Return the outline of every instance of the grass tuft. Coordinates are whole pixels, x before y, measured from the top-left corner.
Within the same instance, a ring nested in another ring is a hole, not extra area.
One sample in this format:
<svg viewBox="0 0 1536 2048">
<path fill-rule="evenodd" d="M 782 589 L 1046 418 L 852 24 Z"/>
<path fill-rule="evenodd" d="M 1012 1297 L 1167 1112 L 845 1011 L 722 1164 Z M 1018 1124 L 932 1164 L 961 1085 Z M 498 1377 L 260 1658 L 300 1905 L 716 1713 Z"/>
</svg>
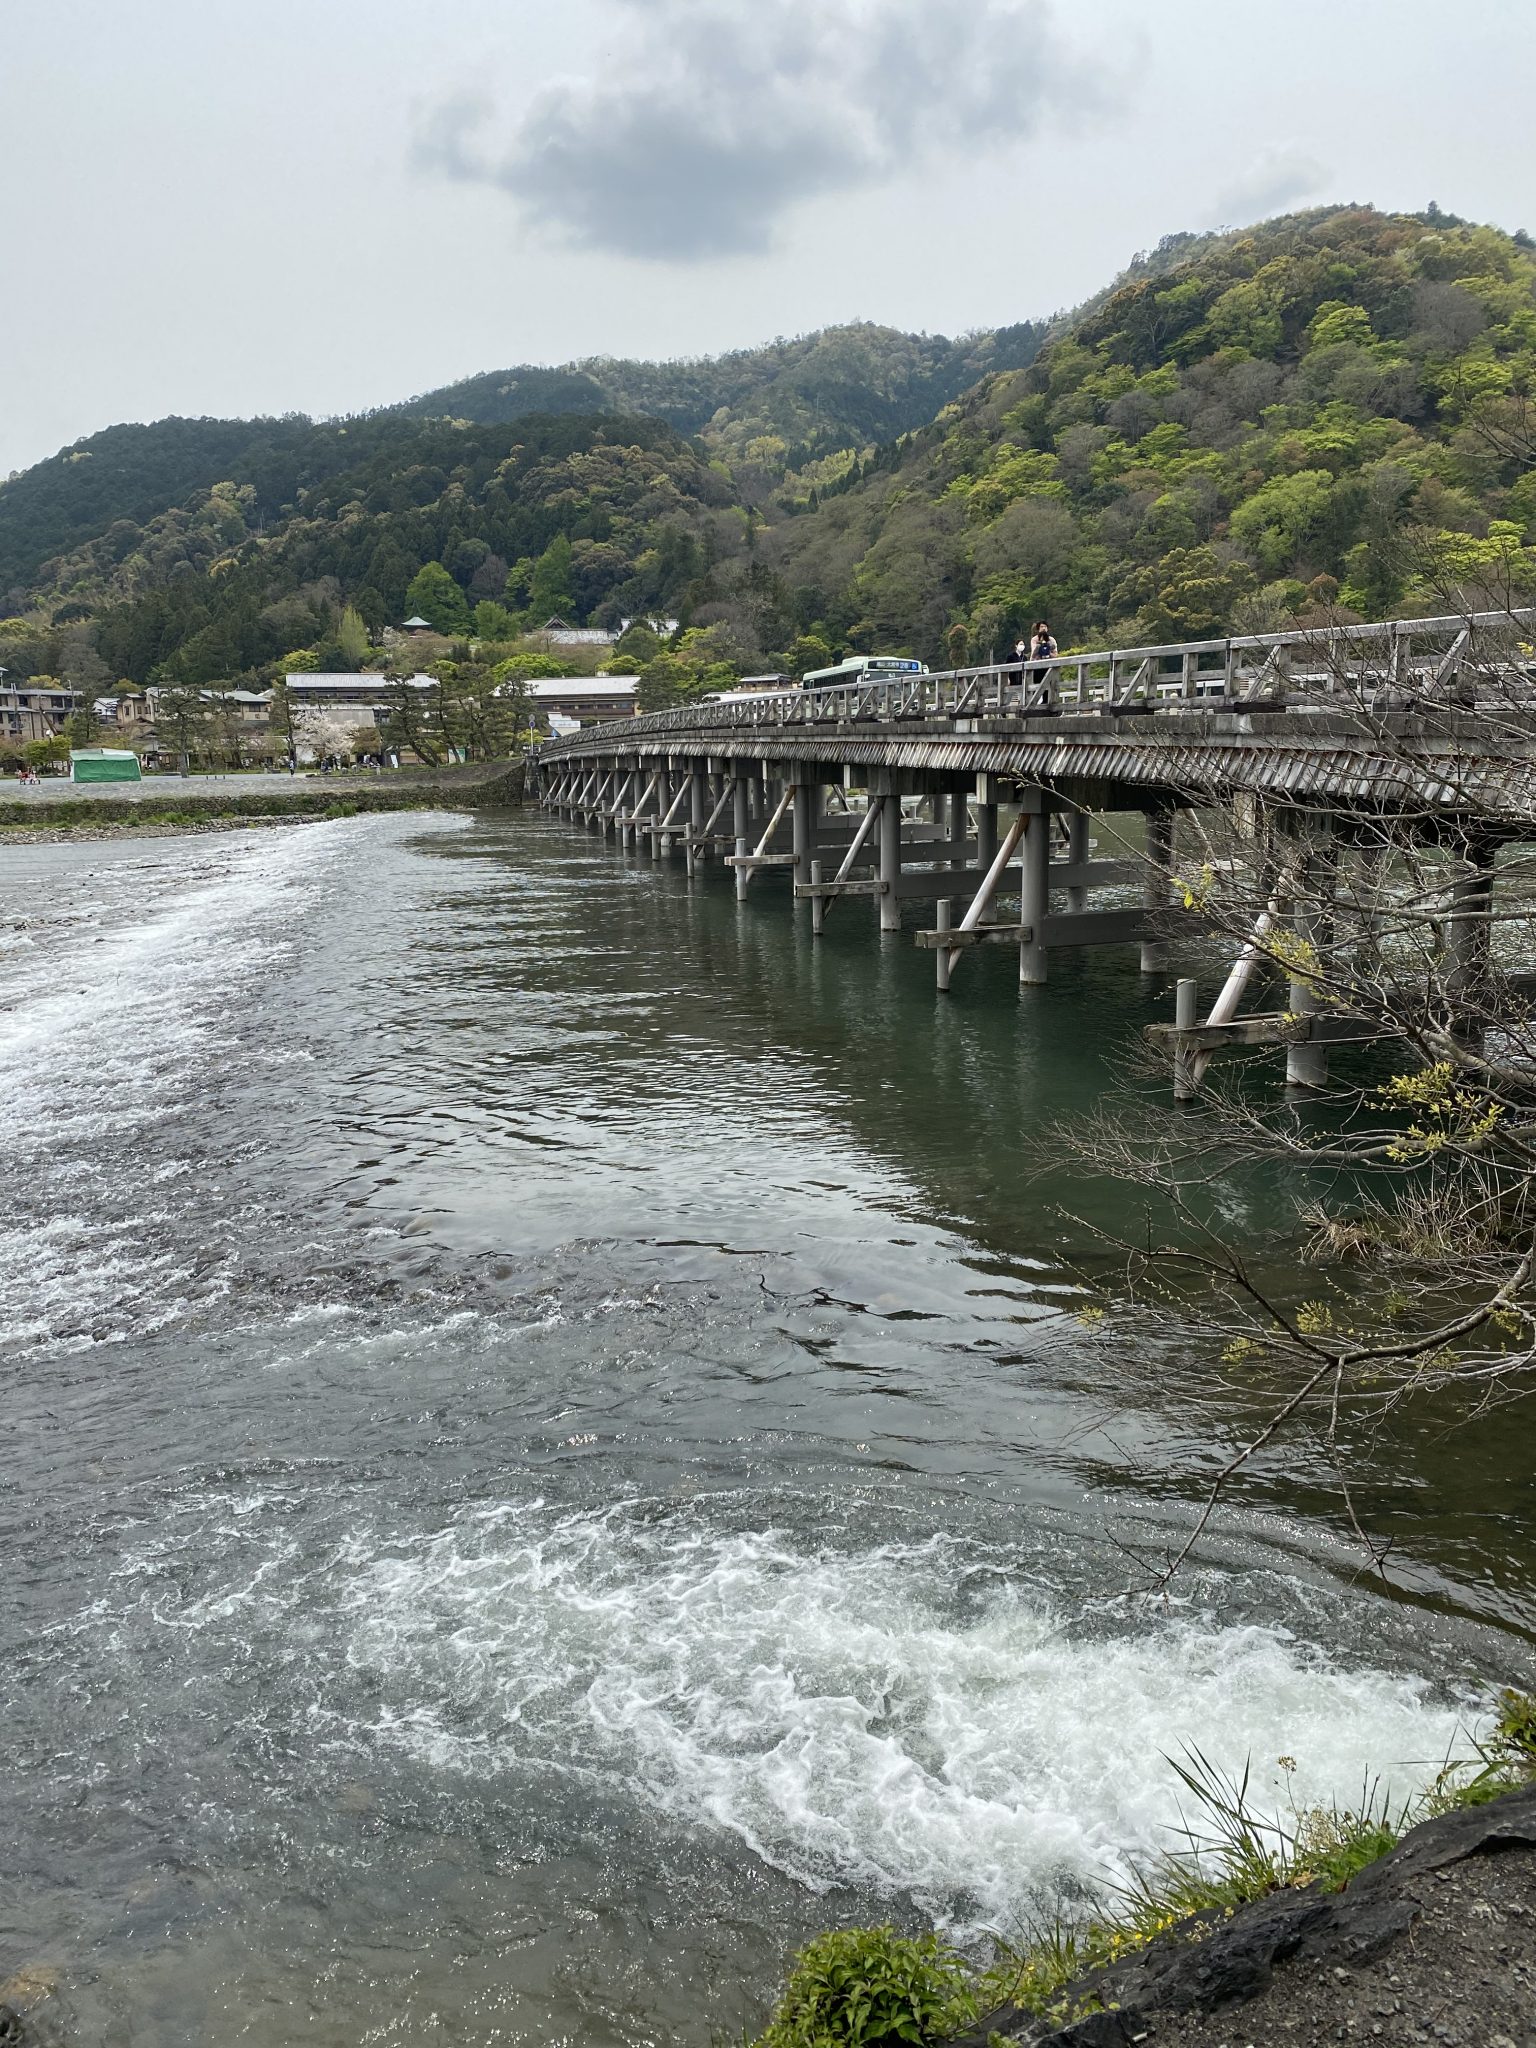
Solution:
<svg viewBox="0 0 1536 2048">
<path fill-rule="evenodd" d="M 987 1964 L 977 1969 L 939 1936 L 901 1937 L 889 1926 L 824 1934 L 801 1951 L 769 2026 L 750 2048 L 935 2048 L 959 2032 L 1014 2007 L 1063 2025 L 1104 2007 L 1088 1979 L 1160 1940 L 1197 1941 L 1245 1904 L 1287 1888 L 1340 1892 L 1419 1821 L 1536 1783 L 1536 1695 L 1507 1688 L 1497 1696 L 1492 1730 L 1473 1744 L 1473 1756 L 1447 1762 L 1427 1793 L 1394 1809 L 1376 1783 L 1367 1782 L 1357 1807 L 1293 1808 L 1289 1819 L 1261 1814 L 1251 1803 L 1249 1770 L 1233 1779 L 1196 1749 L 1171 1763 L 1193 1808 L 1175 1832 L 1175 1847 L 1103 1894 L 1089 1913 L 1031 1923 L 1017 1941 L 999 1943 Z"/>
</svg>

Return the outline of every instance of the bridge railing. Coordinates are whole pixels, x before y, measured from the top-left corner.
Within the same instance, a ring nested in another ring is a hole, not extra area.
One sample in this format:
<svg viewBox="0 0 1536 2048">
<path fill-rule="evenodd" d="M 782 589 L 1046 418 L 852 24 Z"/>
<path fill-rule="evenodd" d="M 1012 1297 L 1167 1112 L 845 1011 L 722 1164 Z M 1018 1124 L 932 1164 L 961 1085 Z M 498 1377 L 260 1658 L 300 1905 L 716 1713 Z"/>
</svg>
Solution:
<svg viewBox="0 0 1536 2048">
<path fill-rule="evenodd" d="M 1076 710 L 1132 713 L 1179 706 L 1277 707 L 1311 699 L 1355 702 L 1399 691 L 1405 701 L 1441 693 L 1448 702 L 1493 694 L 1536 703 L 1536 612 L 1533 608 L 1061 654 L 1053 658 L 739 696 L 728 702 L 697 701 L 633 719 L 612 720 L 545 744 L 554 752 L 564 744 L 646 734 L 703 735 L 744 730 L 1006 718 Z"/>
</svg>

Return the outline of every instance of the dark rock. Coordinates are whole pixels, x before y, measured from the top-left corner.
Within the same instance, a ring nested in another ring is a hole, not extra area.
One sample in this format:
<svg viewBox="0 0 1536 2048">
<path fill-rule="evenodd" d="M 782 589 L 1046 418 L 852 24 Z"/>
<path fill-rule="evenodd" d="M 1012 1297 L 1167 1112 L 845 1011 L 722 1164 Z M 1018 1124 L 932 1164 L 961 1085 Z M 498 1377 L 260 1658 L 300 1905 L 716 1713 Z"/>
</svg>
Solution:
<svg viewBox="0 0 1536 2048">
<path fill-rule="evenodd" d="M 1482 1806 L 1446 1815 L 1412 1830 L 1395 1849 L 1360 1873 L 1342 1893 L 1326 1895 L 1314 1890 L 1280 1893 L 1224 1916 L 1198 1915 L 1127 1960 L 1088 1974 L 1064 1993 L 1063 2009 L 1102 2008 L 1062 2024 L 1011 2008 L 995 2015 L 956 2048 L 983 2048 L 990 2033 L 1039 2048 L 1116 2048 L 1154 2033 L 1156 2019 L 1211 2012 L 1254 1999 L 1268 1988 L 1276 1965 L 1294 1961 L 1349 1981 L 1352 1971 L 1380 1956 L 1414 1925 L 1422 1910 L 1408 1887 L 1432 1876 L 1450 1876 L 1454 1864 L 1511 1849 L 1536 1849 L 1536 1786 Z"/>
</svg>

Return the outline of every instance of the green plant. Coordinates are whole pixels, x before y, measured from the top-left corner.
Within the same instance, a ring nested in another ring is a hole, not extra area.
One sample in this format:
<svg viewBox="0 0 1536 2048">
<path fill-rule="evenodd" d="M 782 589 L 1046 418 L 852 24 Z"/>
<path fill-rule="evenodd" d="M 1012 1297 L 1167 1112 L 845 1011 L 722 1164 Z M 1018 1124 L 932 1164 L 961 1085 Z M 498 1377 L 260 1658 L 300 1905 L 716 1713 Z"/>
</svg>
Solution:
<svg viewBox="0 0 1536 2048">
<path fill-rule="evenodd" d="M 1493 1726 L 1489 1734 L 1474 1742 L 1475 1759 L 1447 1761 L 1425 1801 L 1425 1812 L 1434 1813 L 1483 1804 L 1536 1781 L 1536 1695 L 1507 1687 L 1498 1694 Z"/>
<path fill-rule="evenodd" d="M 1527 1775 L 1536 1773 L 1536 1695 L 1507 1687 L 1499 1695 L 1494 1731 L 1487 1746 L 1497 1755 Z"/>
<path fill-rule="evenodd" d="M 976 2017 L 977 2003 L 964 1959 L 935 1933 L 907 1938 L 888 1926 L 825 1933 L 808 1944 L 797 1956 L 781 2001 L 755 2048 L 894 2048 L 898 2043 L 920 2048 L 946 2040 Z"/>
<path fill-rule="evenodd" d="M 1428 1792 L 1396 1809 L 1374 1782 L 1365 1785 L 1357 1808 L 1293 1806 L 1289 1818 L 1262 1814 L 1250 1801 L 1250 1771 L 1230 1777 L 1196 1749 L 1171 1764 L 1193 1805 L 1171 1850 L 1135 1872 L 1080 1918 L 1057 1917 L 1028 1927 L 1020 1940 L 1000 1943 L 991 1964 L 977 1972 L 935 1934 L 911 1940 L 886 1927 L 824 1935 L 801 1951 L 771 2025 L 751 2048 L 878 2048 L 878 2044 L 943 2042 L 959 2029 L 1011 2006 L 1063 2024 L 1102 2008 L 1102 1996 L 1084 1980 L 1159 1940 L 1196 1941 L 1245 1904 L 1280 1889 L 1313 1887 L 1336 1893 L 1395 1846 L 1409 1825 L 1457 1807 L 1481 1804 L 1536 1780 L 1536 1695 L 1507 1688 L 1498 1695 L 1492 1730 L 1473 1744 L 1474 1756 L 1448 1761 Z"/>
<path fill-rule="evenodd" d="M 1403 1830 L 1392 1821 L 1385 1808 L 1376 1809 L 1373 1797 L 1367 1796 L 1359 1813 L 1344 1808 L 1313 1809 L 1301 1815 L 1290 1854 L 1287 1882 L 1297 1887 L 1315 1882 L 1323 1892 L 1341 1892 L 1358 1873 L 1395 1847 Z"/>
</svg>

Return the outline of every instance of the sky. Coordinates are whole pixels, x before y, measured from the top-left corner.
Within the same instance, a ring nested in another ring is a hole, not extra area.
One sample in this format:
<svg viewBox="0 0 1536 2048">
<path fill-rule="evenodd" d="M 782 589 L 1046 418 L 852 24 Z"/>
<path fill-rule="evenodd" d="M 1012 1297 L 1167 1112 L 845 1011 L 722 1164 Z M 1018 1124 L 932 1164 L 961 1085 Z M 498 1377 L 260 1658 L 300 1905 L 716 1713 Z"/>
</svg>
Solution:
<svg viewBox="0 0 1536 2048">
<path fill-rule="evenodd" d="M 1330 200 L 1447 211 L 1536 232 L 1536 127 L 1529 114 L 1536 8 L 1523 0 L 1221 0 L 492 0 L 2 0 L 0 16 L 0 213 L 9 227 L 0 328 L 0 478 L 114 422 L 179 415 L 332 414 L 387 403 L 481 371 L 602 354 L 671 357 L 713 353 L 856 318 L 951 334 L 1049 314 L 1083 299 L 1166 233 L 1238 224 Z"/>
</svg>

